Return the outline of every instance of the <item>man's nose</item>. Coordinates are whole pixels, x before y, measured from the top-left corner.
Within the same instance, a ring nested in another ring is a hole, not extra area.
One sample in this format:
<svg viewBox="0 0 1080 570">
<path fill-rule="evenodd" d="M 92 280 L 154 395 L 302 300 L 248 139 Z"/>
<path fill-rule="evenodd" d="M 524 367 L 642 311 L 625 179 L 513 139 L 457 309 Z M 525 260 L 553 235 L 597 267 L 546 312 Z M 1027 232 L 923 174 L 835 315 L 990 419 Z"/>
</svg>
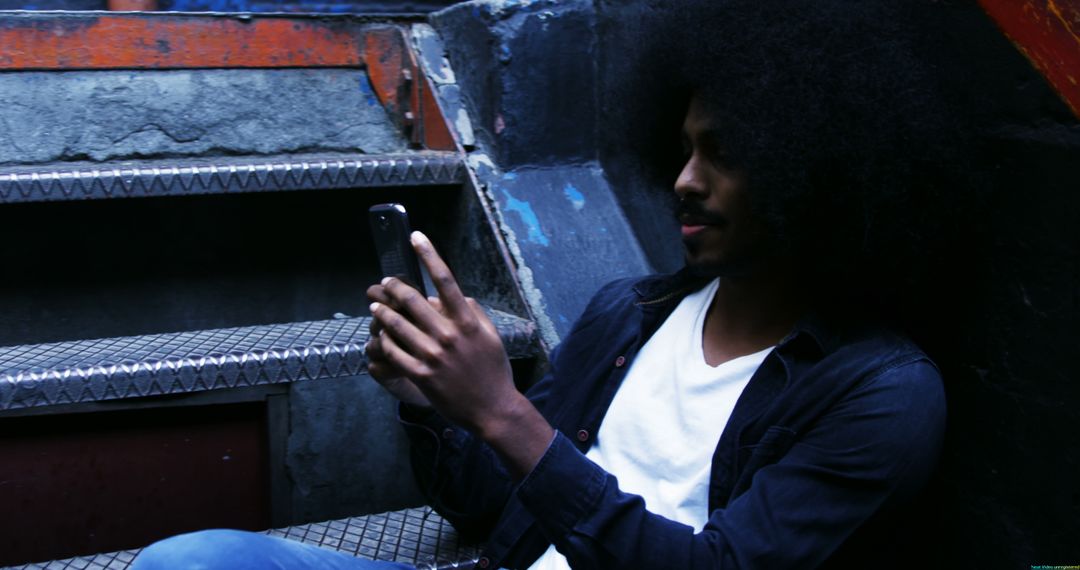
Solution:
<svg viewBox="0 0 1080 570">
<path fill-rule="evenodd" d="M 697 194 L 702 195 L 706 193 L 706 188 L 696 153 L 687 160 L 676 181 L 674 187 L 674 191 L 680 198 L 684 198 L 689 194 Z"/>
</svg>

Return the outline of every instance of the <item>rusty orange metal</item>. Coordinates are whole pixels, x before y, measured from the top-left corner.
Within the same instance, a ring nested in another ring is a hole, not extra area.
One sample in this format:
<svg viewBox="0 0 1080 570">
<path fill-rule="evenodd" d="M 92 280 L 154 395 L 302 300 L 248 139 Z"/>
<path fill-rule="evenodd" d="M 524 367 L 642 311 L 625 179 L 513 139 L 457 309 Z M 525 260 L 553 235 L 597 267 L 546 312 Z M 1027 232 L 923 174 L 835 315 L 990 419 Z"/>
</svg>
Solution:
<svg viewBox="0 0 1080 570">
<path fill-rule="evenodd" d="M 157 0 L 108 0 L 107 6 L 110 11 L 153 11 L 157 10 Z"/>
<path fill-rule="evenodd" d="M 157 14 L 78 15 L 22 14 L 0 18 L 0 70 L 143 69 L 285 67 L 354 67 L 363 65 L 363 28 L 347 21 L 309 18 L 192 16 Z"/>
<path fill-rule="evenodd" d="M 456 144 L 434 96 L 431 83 L 422 72 L 400 26 L 359 24 L 347 18 L 326 18 L 235 15 L 187 15 L 159 13 L 138 14 L 19 14 L 0 16 L 0 70 L 58 70 L 321 67 L 366 67 L 375 93 L 415 147 L 436 150 L 455 150 Z M 110 6 L 149 7 L 157 0 L 110 0 Z"/>
<path fill-rule="evenodd" d="M 455 141 L 435 97 L 430 84 L 425 78 L 419 104 L 422 123 L 423 144 L 424 148 L 435 150 L 452 150 L 456 148 Z"/>
<path fill-rule="evenodd" d="M 1080 118 L 1080 0 L 979 0 L 982 7 L 996 22 L 1005 34 L 1047 79 L 1062 97 L 1076 115 Z"/>
<path fill-rule="evenodd" d="M 418 65 L 415 56 L 408 47 L 402 29 L 386 27 L 369 30 L 365 40 L 365 60 L 374 91 L 382 103 L 396 118 L 405 130 L 413 146 L 434 150 L 454 150 L 456 145 L 445 119 L 434 96 L 433 87 Z"/>
<path fill-rule="evenodd" d="M 369 30 L 365 37 L 365 63 L 374 92 L 382 103 L 393 113 L 403 114 L 408 106 L 408 83 L 412 82 L 413 72 L 405 54 L 406 48 L 403 35 L 396 28 L 382 27 Z"/>
</svg>

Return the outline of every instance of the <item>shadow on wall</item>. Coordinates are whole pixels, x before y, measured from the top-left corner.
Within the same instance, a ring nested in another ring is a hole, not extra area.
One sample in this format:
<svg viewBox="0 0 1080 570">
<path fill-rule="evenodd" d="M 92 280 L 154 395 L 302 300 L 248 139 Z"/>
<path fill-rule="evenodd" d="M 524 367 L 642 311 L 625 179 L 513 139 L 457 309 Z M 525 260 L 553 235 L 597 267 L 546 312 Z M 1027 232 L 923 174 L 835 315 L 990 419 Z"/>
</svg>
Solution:
<svg viewBox="0 0 1080 570">
<path fill-rule="evenodd" d="M 949 404 L 949 429 L 942 465 L 927 494 L 928 512 L 924 541 L 912 550 L 921 567 L 1015 568 L 1043 564 L 1076 564 L 1080 557 L 1080 490 L 1074 481 L 1080 470 L 1080 446 L 1073 413 L 1080 401 L 1073 354 L 1080 338 L 1080 202 L 1075 168 L 1080 162 L 1080 125 L 1057 95 L 976 4 L 921 0 L 910 7 L 919 26 L 922 50 L 932 64 L 957 123 L 970 126 L 970 174 L 917 215 L 939 238 L 935 249 L 925 249 L 924 278 L 903 296 L 906 325 L 945 371 Z M 670 106 L 664 70 L 672 64 L 656 56 L 655 42 L 669 42 L 671 31 L 658 32 L 655 24 L 694 8 L 684 1 L 597 1 L 599 45 L 600 156 L 607 175 L 651 262 L 660 269 L 675 269 L 681 260 L 667 220 L 655 215 L 667 202 L 673 177 L 671 156 L 678 144 L 668 126 L 679 117 L 656 113 Z M 651 165 L 637 159 L 642 155 L 654 158 Z"/>
</svg>

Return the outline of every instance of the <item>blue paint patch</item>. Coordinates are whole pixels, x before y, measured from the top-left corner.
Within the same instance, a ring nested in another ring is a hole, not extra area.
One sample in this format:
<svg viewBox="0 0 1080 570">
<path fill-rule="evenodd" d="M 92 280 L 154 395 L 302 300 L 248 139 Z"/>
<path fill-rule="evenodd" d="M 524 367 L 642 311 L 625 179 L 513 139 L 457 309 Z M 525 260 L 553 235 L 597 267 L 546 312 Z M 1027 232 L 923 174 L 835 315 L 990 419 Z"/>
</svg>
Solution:
<svg viewBox="0 0 1080 570">
<path fill-rule="evenodd" d="M 567 183 L 564 188 L 563 191 L 567 198 L 571 203 L 573 205 L 574 209 L 580 211 L 585 205 L 585 196 L 571 184 Z"/>
<path fill-rule="evenodd" d="M 516 199 L 505 189 L 501 189 L 506 199 L 505 210 L 517 213 L 523 223 L 527 229 L 527 239 L 531 242 L 547 247 L 550 243 L 548 237 L 543 233 L 538 219 L 529 202 Z"/>
<path fill-rule="evenodd" d="M 361 91 L 368 105 L 373 107 L 379 105 L 378 99 L 370 83 L 369 77 L 365 73 L 361 75 L 359 82 Z"/>
</svg>

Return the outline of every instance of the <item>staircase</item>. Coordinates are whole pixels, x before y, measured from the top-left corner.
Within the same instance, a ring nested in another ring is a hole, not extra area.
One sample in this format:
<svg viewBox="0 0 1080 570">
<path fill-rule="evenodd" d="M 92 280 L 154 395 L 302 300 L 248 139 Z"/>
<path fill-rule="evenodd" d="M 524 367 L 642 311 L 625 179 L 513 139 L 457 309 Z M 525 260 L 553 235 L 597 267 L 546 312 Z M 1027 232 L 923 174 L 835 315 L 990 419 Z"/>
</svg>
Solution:
<svg viewBox="0 0 1080 570">
<path fill-rule="evenodd" d="M 472 144 L 467 115 L 458 107 L 444 111 L 439 92 L 455 88 L 442 69 L 435 84 L 425 61 L 442 61 L 442 53 L 422 53 L 413 39 L 431 32 L 417 17 L 57 12 L 0 12 L 0 88 L 8 122 L 0 127 L 0 224 L 8 238 L 0 296 L 0 453 L 9 460 L 0 469 L 0 489 L 12 498 L 0 519 L 0 565 L 58 559 L 21 568 L 126 568 L 138 547 L 173 533 L 223 526 L 261 530 L 370 558 L 395 559 L 433 568 L 469 564 L 475 554 L 415 493 L 392 403 L 365 374 L 370 319 L 363 290 L 380 277 L 365 218 L 368 205 L 400 201 L 445 256 L 467 294 L 480 300 L 500 331 L 521 388 L 529 383 L 545 353 L 503 240 L 462 148 Z M 371 515 L 381 500 L 395 510 Z"/>
</svg>

